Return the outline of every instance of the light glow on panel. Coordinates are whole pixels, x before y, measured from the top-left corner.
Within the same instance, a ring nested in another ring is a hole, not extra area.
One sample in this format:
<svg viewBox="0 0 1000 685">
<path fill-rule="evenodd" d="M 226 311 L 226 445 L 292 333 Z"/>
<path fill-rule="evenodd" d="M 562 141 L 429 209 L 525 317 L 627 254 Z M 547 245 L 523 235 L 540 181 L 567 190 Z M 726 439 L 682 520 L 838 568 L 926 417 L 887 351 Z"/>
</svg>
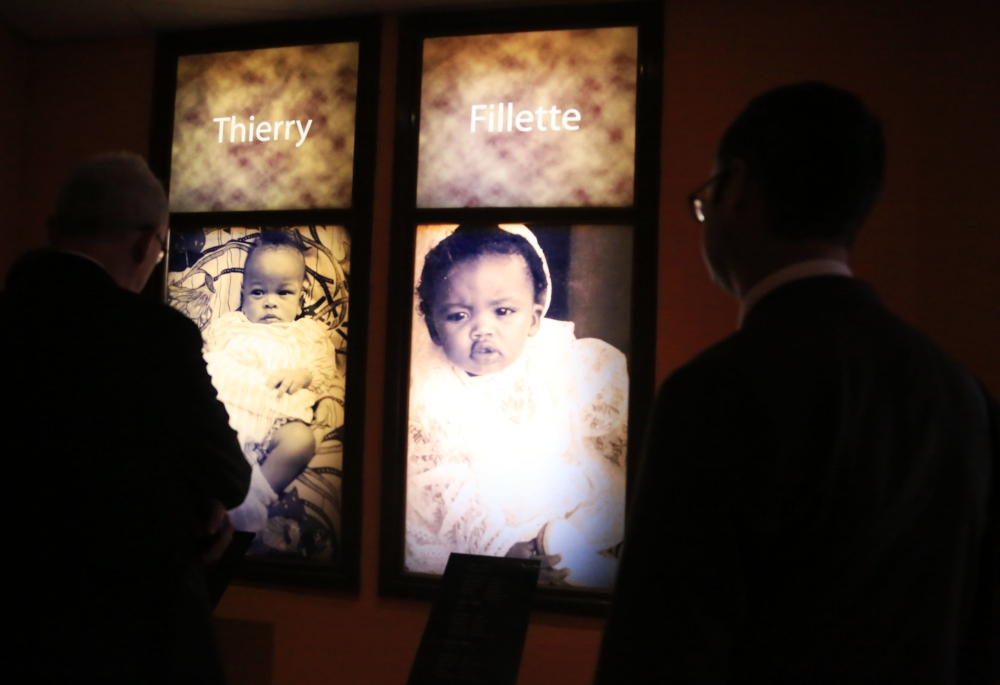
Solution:
<svg viewBox="0 0 1000 685">
<path fill-rule="evenodd" d="M 531 226 L 507 224 L 486 230 L 431 224 L 417 227 L 408 427 L 405 567 L 408 572 L 441 574 L 451 552 L 497 556 L 527 553 L 559 554 L 563 560 L 542 577 L 580 587 L 611 588 L 624 528 L 629 379 L 627 361 L 630 321 L 620 313 L 630 311 L 632 230 L 629 226 Z"/>
<path fill-rule="evenodd" d="M 167 302 L 197 324 L 205 341 L 204 354 L 208 370 L 254 474 L 246 501 L 229 515 L 237 529 L 258 533 L 248 553 L 335 564 L 340 544 L 343 431 L 349 314 L 350 235 L 342 226 L 309 226 L 266 230 L 292 236 L 294 245 L 258 247 L 248 264 L 248 255 L 262 232 L 260 228 L 233 227 L 171 233 L 167 267 Z"/>
<path fill-rule="evenodd" d="M 420 120 L 417 207 L 479 207 L 632 206 L 634 190 L 635 129 L 638 30 L 634 27 L 607 28 L 432 38 L 424 40 Z"/>
<path fill-rule="evenodd" d="M 170 187 L 170 210 L 176 212 L 345 208 L 351 205 L 359 45 L 353 42 L 183 56 L 178 61 Z"/>
</svg>

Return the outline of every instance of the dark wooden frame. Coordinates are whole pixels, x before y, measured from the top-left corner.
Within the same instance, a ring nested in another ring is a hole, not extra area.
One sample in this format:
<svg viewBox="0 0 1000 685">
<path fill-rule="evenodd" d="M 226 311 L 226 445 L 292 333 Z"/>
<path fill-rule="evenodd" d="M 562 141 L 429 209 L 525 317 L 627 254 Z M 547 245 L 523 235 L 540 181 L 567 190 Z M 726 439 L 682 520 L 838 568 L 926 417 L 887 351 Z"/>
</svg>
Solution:
<svg viewBox="0 0 1000 685">
<path fill-rule="evenodd" d="M 370 256 L 374 191 L 375 153 L 381 26 L 378 16 L 249 26 L 165 34 L 158 37 L 150 153 L 150 166 L 169 188 L 177 62 L 180 56 L 300 45 L 359 42 L 359 56 L 352 197 L 350 207 L 338 209 L 171 213 L 171 231 L 188 231 L 211 227 L 337 225 L 346 227 L 351 237 L 351 303 L 350 336 L 345 397 L 342 530 L 339 560 L 333 564 L 249 556 L 236 572 L 239 579 L 282 585 L 312 587 L 355 592 L 359 590 L 361 536 L 362 482 Z M 164 299 L 165 273 L 161 265 L 146 290 Z"/>
<path fill-rule="evenodd" d="M 656 314 L 656 265 L 658 222 L 663 14 L 661 2 L 630 3 L 457 13 L 433 13 L 409 17 L 401 23 L 397 95 L 388 338 L 386 365 L 386 439 L 383 456 L 379 591 L 380 595 L 431 598 L 436 595 L 441 579 L 404 572 L 406 463 L 415 228 L 421 224 L 476 222 L 485 223 L 608 224 L 633 226 L 632 330 L 629 368 L 630 384 L 630 411 L 628 473 L 629 491 L 634 480 L 637 450 L 654 393 Z M 416 208 L 416 192 L 423 39 L 435 37 L 636 25 L 639 29 L 636 131 L 635 188 L 634 206 L 621 208 Z M 541 586 L 535 596 L 534 606 L 539 609 L 600 616 L 606 613 L 611 594 L 605 591 L 574 590 Z"/>
</svg>

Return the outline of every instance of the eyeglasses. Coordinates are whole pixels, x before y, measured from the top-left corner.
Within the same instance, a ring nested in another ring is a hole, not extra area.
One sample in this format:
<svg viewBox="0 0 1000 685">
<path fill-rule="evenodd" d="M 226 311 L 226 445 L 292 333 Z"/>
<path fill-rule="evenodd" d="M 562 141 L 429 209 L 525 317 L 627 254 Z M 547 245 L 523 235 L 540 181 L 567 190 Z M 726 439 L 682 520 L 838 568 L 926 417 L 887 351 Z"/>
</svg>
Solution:
<svg viewBox="0 0 1000 685">
<path fill-rule="evenodd" d="M 157 264 L 161 262 L 164 258 L 166 254 L 167 250 L 167 242 L 166 237 L 162 236 L 158 233 L 154 233 L 155 236 L 160 244 L 161 248 L 158 255 L 157 260 Z"/>
<path fill-rule="evenodd" d="M 727 171 L 725 169 L 715 174 L 709 179 L 694 191 L 688 195 L 688 203 L 693 217 L 696 222 L 700 224 L 705 222 L 705 215 L 703 209 L 705 202 L 700 196 L 703 192 L 713 184 L 720 180 Z"/>
</svg>

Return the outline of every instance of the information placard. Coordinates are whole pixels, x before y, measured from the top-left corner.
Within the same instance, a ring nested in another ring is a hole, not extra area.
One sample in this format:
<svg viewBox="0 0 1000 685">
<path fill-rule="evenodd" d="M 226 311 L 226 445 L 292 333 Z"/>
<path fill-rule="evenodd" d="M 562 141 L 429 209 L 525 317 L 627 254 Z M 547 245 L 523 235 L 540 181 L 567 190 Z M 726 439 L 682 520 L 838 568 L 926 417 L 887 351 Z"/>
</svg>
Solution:
<svg viewBox="0 0 1000 685">
<path fill-rule="evenodd" d="M 532 599 L 539 573 L 539 561 L 533 560 L 452 554 L 447 564 L 440 593 L 431 611 L 407 685 L 515 685 L 528 626 Z"/>
</svg>

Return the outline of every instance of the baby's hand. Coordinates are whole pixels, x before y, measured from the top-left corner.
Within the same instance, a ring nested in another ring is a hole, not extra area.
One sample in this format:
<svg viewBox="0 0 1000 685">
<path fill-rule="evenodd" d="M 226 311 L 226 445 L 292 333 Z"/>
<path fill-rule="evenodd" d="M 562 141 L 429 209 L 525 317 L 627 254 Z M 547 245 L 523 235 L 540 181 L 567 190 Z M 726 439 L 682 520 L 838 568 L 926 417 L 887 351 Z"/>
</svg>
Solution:
<svg viewBox="0 0 1000 685">
<path fill-rule="evenodd" d="M 269 376 L 266 381 L 268 387 L 275 388 L 279 396 L 286 393 L 290 395 L 295 393 L 304 388 L 308 388 L 312 380 L 312 373 L 306 368 L 301 368 L 297 369 L 283 369 L 276 371 Z"/>
<path fill-rule="evenodd" d="M 562 560 L 561 555 L 557 554 L 548 555 L 540 553 L 538 541 L 539 536 L 529 541 L 515 543 L 506 553 L 505 557 L 535 560 L 540 561 L 539 583 L 557 585 L 562 584 L 570 573 L 570 569 L 557 569 Z"/>
</svg>

